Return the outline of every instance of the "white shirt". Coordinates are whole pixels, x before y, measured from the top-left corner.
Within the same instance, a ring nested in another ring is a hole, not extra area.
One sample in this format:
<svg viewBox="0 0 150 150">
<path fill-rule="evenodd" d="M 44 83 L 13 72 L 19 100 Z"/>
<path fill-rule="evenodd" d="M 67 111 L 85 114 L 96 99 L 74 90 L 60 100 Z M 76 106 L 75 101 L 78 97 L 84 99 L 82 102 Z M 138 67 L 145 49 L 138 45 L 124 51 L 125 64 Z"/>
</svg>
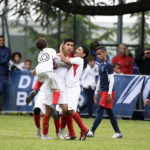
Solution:
<svg viewBox="0 0 150 150">
<path fill-rule="evenodd" d="M 9 63 L 9 69 L 10 71 L 13 66 L 14 66 L 20 70 L 23 71 L 24 69 L 24 62 L 21 62 L 18 64 L 10 60 Z"/>
<path fill-rule="evenodd" d="M 88 88 L 90 86 L 93 90 L 96 86 L 96 80 L 95 80 L 97 73 L 95 71 L 95 67 L 93 66 L 92 68 L 91 66 L 87 64 L 87 66 L 84 71 L 81 79 L 81 83 L 83 87 L 84 88 Z"/>
<path fill-rule="evenodd" d="M 54 49 L 50 48 L 46 48 L 41 51 L 40 52 L 38 56 L 38 65 L 36 67 L 36 72 L 37 74 L 46 72 L 53 71 L 53 66 L 54 68 L 53 62 L 54 64 L 54 59 L 56 56 L 56 51 Z"/>
<path fill-rule="evenodd" d="M 61 55 L 57 54 L 57 59 L 56 64 L 57 62 L 59 66 L 56 70 L 55 68 L 54 71 L 61 80 L 62 82 L 62 86 L 61 84 L 62 88 L 61 88 L 64 92 L 66 85 L 65 87 L 66 82 L 65 84 L 66 75 L 68 70 L 68 65 L 64 64 L 66 63 L 61 62 L 60 56 Z M 63 64 L 65 65 L 62 65 Z"/>
<path fill-rule="evenodd" d="M 69 69 L 67 73 L 66 80 L 66 86 L 69 87 L 74 87 L 80 85 L 80 79 L 83 71 L 83 67 L 84 63 L 83 59 L 79 57 L 73 57 L 75 58 L 70 58 L 71 63 L 72 65 Z"/>
</svg>

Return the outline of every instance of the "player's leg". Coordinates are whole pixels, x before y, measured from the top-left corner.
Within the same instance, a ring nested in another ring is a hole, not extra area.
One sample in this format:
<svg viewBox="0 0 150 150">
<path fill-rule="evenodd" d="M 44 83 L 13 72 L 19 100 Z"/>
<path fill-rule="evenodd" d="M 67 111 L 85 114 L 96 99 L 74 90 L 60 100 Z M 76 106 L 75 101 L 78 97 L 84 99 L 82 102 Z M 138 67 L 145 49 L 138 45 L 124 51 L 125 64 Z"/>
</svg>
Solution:
<svg viewBox="0 0 150 150">
<path fill-rule="evenodd" d="M 60 132 L 59 133 L 60 127 L 60 118 L 56 120 L 54 120 L 54 122 L 56 131 L 56 135 L 58 139 L 64 140 L 64 138 Z"/>
<path fill-rule="evenodd" d="M 99 125 L 102 119 L 104 110 L 105 110 L 105 108 L 99 105 L 97 109 L 96 117 L 92 126 L 92 127 L 87 136 L 90 137 L 94 137 L 94 135 L 95 131 Z"/>
<path fill-rule="evenodd" d="M 38 91 L 42 85 L 43 83 L 39 81 L 37 81 L 33 89 L 33 91 L 31 91 L 29 95 L 28 95 L 26 99 L 26 103 L 29 104 L 33 99 L 38 92 Z"/>
<path fill-rule="evenodd" d="M 110 119 L 111 124 L 115 132 L 115 134 L 111 137 L 114 138 L 122 138 L 123 137 L 120 131 L 116 118 L 112 110 L 113 109 L 106 109 L 108 115 Z"/>
<path fill-rule="evenodd" d="M 80 134 L 80 139 L 78 139 L 82 141 L 86 139 L 87 134 L 89 130 L 84 124 L 79 114 L 73 110 L 70 110 L 69 112 L 72 117 L 75 121 L 79 127 L 81 131 Z"/>
<path fill-rule="evenodd" d="M 37 128 L 36 133 L 36 135 L 39 139 L 41 136 L 41 132 L 40 119 L 40 110 L 41 112 L 40 108 L 36 107 L 35 109 L 34 107 L 34 114 L 33 115 L 35 124 Z"/>
<path fill-rule="evenodd" d="M 46 111 L 43 118 L 43 134 L 42 139 L 45 140 L 50 140 L 51 138 L 52 137 L 48 136 L 49 125 L 49 121 L 51 114 L 51 110 L 49 106 L 47 104 L 45 108 L 46 108 Z"/>
</svg>

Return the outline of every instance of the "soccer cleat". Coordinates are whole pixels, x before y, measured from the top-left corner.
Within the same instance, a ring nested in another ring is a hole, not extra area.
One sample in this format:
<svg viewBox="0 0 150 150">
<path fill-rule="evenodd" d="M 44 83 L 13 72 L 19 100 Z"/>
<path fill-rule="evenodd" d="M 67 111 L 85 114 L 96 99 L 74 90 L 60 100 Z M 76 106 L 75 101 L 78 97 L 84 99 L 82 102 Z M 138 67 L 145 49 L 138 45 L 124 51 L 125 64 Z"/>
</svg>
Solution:
<svg viewBox="0 0 150 150">
<path fill-rule="evenodd" d="M 64 138 L 64 139 L 69 140 L 70 138 L 70 137 L 66 131 L 65 129 L 61 129 L 60 127 L 59 132 Z"/>
<path fill-rule="evenodd" d="M 26 104 L 29 104 L 35 96 L 37 93 L 37 91 L 36 90 L 32 90 L 34 91 L 30 92 L 29 96 L 27 96 L 26 100 Z"/>
<path fill-rule="evenodd" d="M 87 132 L 87 137 L 94 137 L 94 134 L 90 129 L 88 133 Z"/>
<path fill-rule="evenodd" d="M 39 138 L 41 137 L 41 128 L 37 128 L 36 131 L 36 137 Z"/>
<path fill-rule="evenodd" d="M 56 133 L 57 138 L 63 140 L 64 140 L 64 138 L 62 134 L 60 133 Z"/>
<path fill-rule="evenodd" d="M 80 135 L 80 139 L 78 140 L 83 141 L 86 139 L 86 138 L 89 131 L 89 129 L 87 127 L 86 130 L 82 131 L 81 131 Z"/>
<path fill-rule="evenodd" d="M 47 135 L 44 135 L 40 138 L 43 140 L 52 140 L 52 138 L 51 137 Z"/>
<path fill-rule="evenodd" d="M 114 138 L 122 138 L 124 136 L 120 133 L 113 133 L 115 134 L 111 137 Z"/>
<path fill-rule="evenodd" d="M 59 119 L 59 114 L 57 110 L 56 109 L 56 105 L 52 104 L 51 103 L 50 107 L 52 110 L 52 116 L 55 120 Z"/>
<path fill-rule="evenodd" d="M 72 138 L 71 136 L 69 140 L 74 140 L 78 137 L 75 136 L 72 136 Z"/>
</svg>

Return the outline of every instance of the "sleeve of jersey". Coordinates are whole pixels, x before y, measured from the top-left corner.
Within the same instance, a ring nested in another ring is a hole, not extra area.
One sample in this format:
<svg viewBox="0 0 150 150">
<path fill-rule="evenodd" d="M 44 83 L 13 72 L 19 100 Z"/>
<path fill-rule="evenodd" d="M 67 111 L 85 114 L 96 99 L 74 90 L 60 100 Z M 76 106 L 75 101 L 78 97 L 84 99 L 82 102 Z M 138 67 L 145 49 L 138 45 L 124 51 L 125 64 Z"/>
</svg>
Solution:
<svg viewBox="0 0 150 150">
<path fill-rule="evenodd" d="M 54 58 L 54 62 L 59 65 L 63 67 L 66 67 L 67 69 L 68 65 L 60 60 L 60 56 L 59 58 L 58 56 Z"/>
<path fill-rule="evenodd" d="M 109 82 L 109 87 L 108 94 L 112 94 L 113 87 L 114 85 L 114 77 L 112 64 L 108 64 L 107 67 L 108 76 Z"/>
<path fill-rule="evenodd" d="M 75 58 L 70 58 L 71 65 L 72 64 L 78 64 L 76 65 L 80 64 L 81 60 L 81 58 L 77 57 L 73 57 Z"/>
<path fill-rule="evenodd" d="M 95 94 L 99 94 L 98 93 L 100 89 L 100 77 L 99 75 L 98 80 L 96 87 Z"/>
</svg>

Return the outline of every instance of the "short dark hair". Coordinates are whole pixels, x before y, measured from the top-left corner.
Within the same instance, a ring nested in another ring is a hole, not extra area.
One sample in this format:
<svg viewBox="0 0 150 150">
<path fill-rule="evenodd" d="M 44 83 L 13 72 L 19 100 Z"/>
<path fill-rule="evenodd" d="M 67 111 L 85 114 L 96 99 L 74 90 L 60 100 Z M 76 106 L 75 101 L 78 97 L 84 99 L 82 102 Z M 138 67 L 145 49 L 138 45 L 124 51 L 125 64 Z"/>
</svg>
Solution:
<svg viewBox="0 0 150 150">
<path fill-rule="evenodd" d="M 121 67 L 120 63 L 116 63 L 113 65 L 113 69 L 115 66 L 119 66 L 121 69 Z"/>
<path fill-rule="evenodd" d="M 144 51 L 149 50 L 150 50 L 150 48 L 145 48 Z"/>
<path fill-rule="evenodd" d="M 101 52 L 106 52 L 106 48 L 103 46 L 98 46 L 97 48 L 96 46 L 96 51 L 99 50 L 103 51 Z"/>
<path fill-rule="evenodd" d="M 79 46 L 83 48 L 83 53 L 87 55 L 84 56 L 85 59 L 89 54 L 89 51 L 87 47 L 83 45 Z"/>
<path fill-rule="evenodd" d="M 94 61 L 96 61 L 96 57 L 93 55 L 91 55 L 87 57 L 87 62 Z"/>
<path fill-rule="evenodd" d="M 42 50 L 47 47 L 48 44 L 45 38 L 38 38 L 36 41 L 36 47 L 40 50 Z"/>
<path fill-rule="evenodd" d="M 22 58 L 22 56 L 20 52 L 14 52 L 12 55 L 12 59 L 14 62 L 14 58 L 17 54 L 20 58 L 21 60 Z"/>
<path fill-rule="evenodd" d="M 0 35 L 0 38 L 3 38 L 4 40 L 4 36 L 2 35 Z"/>
<path fill-rule="evenodd" d="M 32 60 L 28 59 L 26 59 L 25 62 L 29 62 L 32 63 Z"/>
<path fill-rule="evenodd" d="M 74 40 L 71 38 L 67 38 L 63 40 L 64 44 L 66 44 L 68 42 L 73 42 L 74 44 Z"/>
</svg>

